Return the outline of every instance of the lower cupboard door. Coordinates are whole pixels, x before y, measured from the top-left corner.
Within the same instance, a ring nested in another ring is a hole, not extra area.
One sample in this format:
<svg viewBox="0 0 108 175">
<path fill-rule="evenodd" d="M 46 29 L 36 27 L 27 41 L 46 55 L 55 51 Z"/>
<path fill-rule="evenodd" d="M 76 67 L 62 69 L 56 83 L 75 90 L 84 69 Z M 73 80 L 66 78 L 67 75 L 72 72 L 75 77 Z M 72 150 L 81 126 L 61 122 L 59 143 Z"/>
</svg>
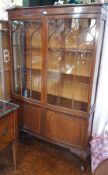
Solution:
<svg viewBox="0 0 108 175">
<path fill-rule="evenodd" d="M 65 115 L 60 113 L 51 111 L 47 111 L 47 116 L 46 120 L 47 125 L 46 128 L 46 133 L 47 137 L 53 140 L 58 141 L 61 143 L 63 143 L 79 147 L 84 147 L 84 142 L 85 138 L 87 135 L 87 121 L 81 118 L 79 118 L 72 116 Z"/>
<path fill-rule="evenodd" d="M 23 115 L 22 123 L 23 121 L 23 127 L 34 133 L 40 134 L 40 120 L 41 114 L 40 116 L 41 111 L 40 113 L 40 108 L 35 106 L 33 107 L 29 105 L 25 105 L 24 108 L 23 113 L 22 117 Z"/>
</svg>

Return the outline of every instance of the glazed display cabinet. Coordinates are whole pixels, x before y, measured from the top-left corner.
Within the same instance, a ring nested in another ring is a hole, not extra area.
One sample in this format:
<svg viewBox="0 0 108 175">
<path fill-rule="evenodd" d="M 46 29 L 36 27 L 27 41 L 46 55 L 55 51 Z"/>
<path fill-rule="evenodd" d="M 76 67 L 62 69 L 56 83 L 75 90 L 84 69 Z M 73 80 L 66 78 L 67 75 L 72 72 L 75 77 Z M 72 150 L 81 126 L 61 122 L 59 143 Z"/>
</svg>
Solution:
<svg viewBox="0 0 108 175">
<path fill-rule="evenodd" d="M 11 32 L 11 45 L 13 68 L 13 84 L 12 97 L 20 106 L 19 112 L 20 126 L 22 130 L 43 139 L 70 149 L 73 152 L 84 158 L 87 154 L 87 150 L 91 135 L 92 128 L 93 114 L 95 107 L 96 94 L 102 50 L 106 17 L 106 5 L 95 4 L 93 5 L 53 6 L 26 8 L 17 8 L 8 10 Z"/>
</svg>

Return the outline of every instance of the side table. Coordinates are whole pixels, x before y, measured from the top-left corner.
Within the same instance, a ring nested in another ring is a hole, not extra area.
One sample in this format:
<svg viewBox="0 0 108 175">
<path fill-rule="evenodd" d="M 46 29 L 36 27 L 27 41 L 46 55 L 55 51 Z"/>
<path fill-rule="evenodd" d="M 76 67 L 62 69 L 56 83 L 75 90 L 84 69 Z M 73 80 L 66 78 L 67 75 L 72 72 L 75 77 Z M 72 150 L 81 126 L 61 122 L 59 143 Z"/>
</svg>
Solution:
<svg viewBox="0 0 108 175">
<path fill-rule="evenodd" d="M 0 151 L 2 151 L 4 149 L 10 144 L 12 145 L 13 160 L 15 171 L 16 169 L 16 152 L 17 148 L 18 134 L 18 125 L 17 114 L 17 110 L 19 106 L 20 105 L 16 105 L 16 104 L 1 100 L 0 101 Z"/>
</svg>

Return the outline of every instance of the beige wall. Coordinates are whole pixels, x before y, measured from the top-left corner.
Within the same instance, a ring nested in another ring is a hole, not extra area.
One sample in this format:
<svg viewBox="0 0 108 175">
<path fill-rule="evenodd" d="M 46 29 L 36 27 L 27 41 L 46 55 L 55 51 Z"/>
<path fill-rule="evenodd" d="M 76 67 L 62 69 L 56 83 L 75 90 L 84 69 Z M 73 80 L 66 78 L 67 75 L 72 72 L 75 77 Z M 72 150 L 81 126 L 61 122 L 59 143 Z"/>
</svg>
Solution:
<svg viewBox="0 0 108 175">
<path fill-rule="evenodd" d="M 5 9 L 9 8 L 15 5 L 22 6 L 23 4 L 23 0 L 12 0 L 14 1 L 10 0 L 0 0 L 0 20 L 8 20 L 8 15 Z"/>
</svg>

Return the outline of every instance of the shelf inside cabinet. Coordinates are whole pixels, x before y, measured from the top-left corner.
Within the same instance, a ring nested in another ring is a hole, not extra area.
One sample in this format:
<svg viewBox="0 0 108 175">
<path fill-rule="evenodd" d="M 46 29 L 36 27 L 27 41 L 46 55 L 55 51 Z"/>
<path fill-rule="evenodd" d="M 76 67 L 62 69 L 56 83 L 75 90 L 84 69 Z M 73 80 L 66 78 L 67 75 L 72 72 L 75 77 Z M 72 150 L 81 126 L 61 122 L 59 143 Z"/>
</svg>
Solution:
<svg viewBox="0 0 108 175">
<path fill-rule="evenodd" d="M 77 87 L 77 90 L 79 90 L 79 92 L 77 92 L 77 94 L 76 94 L 72 97 L 71 91 L 72 89 L 70 91 L 70 88 L 65 88 L 67 87 L 63 88 L 63 90 L 61 90 L 62 92 L 61 96 L 58 92 L 57 94 L 56 92 L 56 97 L 58 95 L 59 97 L 59 94 L 61 98 L 62 97 L 68 99 L 70 99 L 74 98 L 72 99 L 78 101 L 82 102 L 86 102 L 87 104 L 88 98 L 87 100 L 88 94 L 88 90 L 85 89 L 87 88 L 83 88 L 83 92 L 81 94 L 80 89 L 80 87 Z M 54 92 L 51 88 L 51 90 L 48 90 L 48 94 L 53 95 L 55 95 L 55 90 Z M 74 93 L 76 93 L 76 92 L 75 90 Z M 56 88 L 55 86 L 54 88 Z"/>
<path fill-rule="evenodd" d="M 41 47 L 39 46 L 27 45 L 15 45 L 15 44 L 11 46 L 16 47 L 21 47 L 25 49 L 39 49 L 40 51 Z"/>
<path fill-rule="evenodd" d="M 90 78 L 90 75 L 87 75 L 82 72 L 82 74 L 78 72 L 78 71 L 74 73 L 73 71 L 73 73 L 69 73 L 64 71 L 62 71 L 55 69 L 48 69 L 49 74 L 51 72 L 55 73 L 64 74 L 65 76 L 65 74 L 70 76 L 74 76 L 83 77 Z M 38 68 L 37 67 L 37 69 L 38 69 Z"/>
<path fill-rule="evenodd" d="M 94 53 L 94 49 L 81 49 L 75 48 L 77 49 L 73 48 L 48 48 L 48 51 L 51 52 L 68 52 L 81 53 L 86 53 L 93 54 Z"/>
<path fill-rule="evenodd" d="M 87 110 L 87 106 L 88 106 L 87 102 L 83 102 L 69 99 L 68 98 L 60 97 L 54 95 L 48 94 L 47 97 L 47 103 L 53 105 L 55 105 L 66 108 L 71 109 L 82 111 L 86 112 Z"/>
<path fill-rule="evenodd" d="M 89 85 L 85 83 L 85 84 L 81 82 L 76 81 L 74 84 L 74 82 L 70 80 L 58 82 L 57 82 L 56 78 L 55 81 L 52 77 L 52 79 L 49 79 L 48 84 L 47 90 L 47 94 L 53 95 L 61 97 L 68 99 L 84 102 L 86 102 L 87 104 L 88 100 L 89 86 Z"/>
<path fill-rule="evenodd" d="M 63 54 L 57 53 L 53 52 L 55 53 L 49 53 L 48 58 L 48 71 L 51 72 L 51 71 L 54 72 L 62 73 L 72 75 L 88 77 L 90 78 L 91 74 L 91 68 L 93 55 L 92 54 L 84 53 L 79 53 L 78 52 L 77 57 L 75 53 Z"/>
<path fill-rule="evenodd" d="M 29 67 L 31 66 L 27 66 L 26 69 L 31 70 L 33 72 L 37 71 L 41 71 L 42 70 L 41 67 L 38 66 L 34 67 L 36 66 Z"/>
<path fill-rule="evenodd" d="M 35 46 L 31 45 L 32 46 L 28 45 L 25 45 L 25 49 L 34 49 L 39 50 L 43 49 L 39 46 Z"/>
</svg>

